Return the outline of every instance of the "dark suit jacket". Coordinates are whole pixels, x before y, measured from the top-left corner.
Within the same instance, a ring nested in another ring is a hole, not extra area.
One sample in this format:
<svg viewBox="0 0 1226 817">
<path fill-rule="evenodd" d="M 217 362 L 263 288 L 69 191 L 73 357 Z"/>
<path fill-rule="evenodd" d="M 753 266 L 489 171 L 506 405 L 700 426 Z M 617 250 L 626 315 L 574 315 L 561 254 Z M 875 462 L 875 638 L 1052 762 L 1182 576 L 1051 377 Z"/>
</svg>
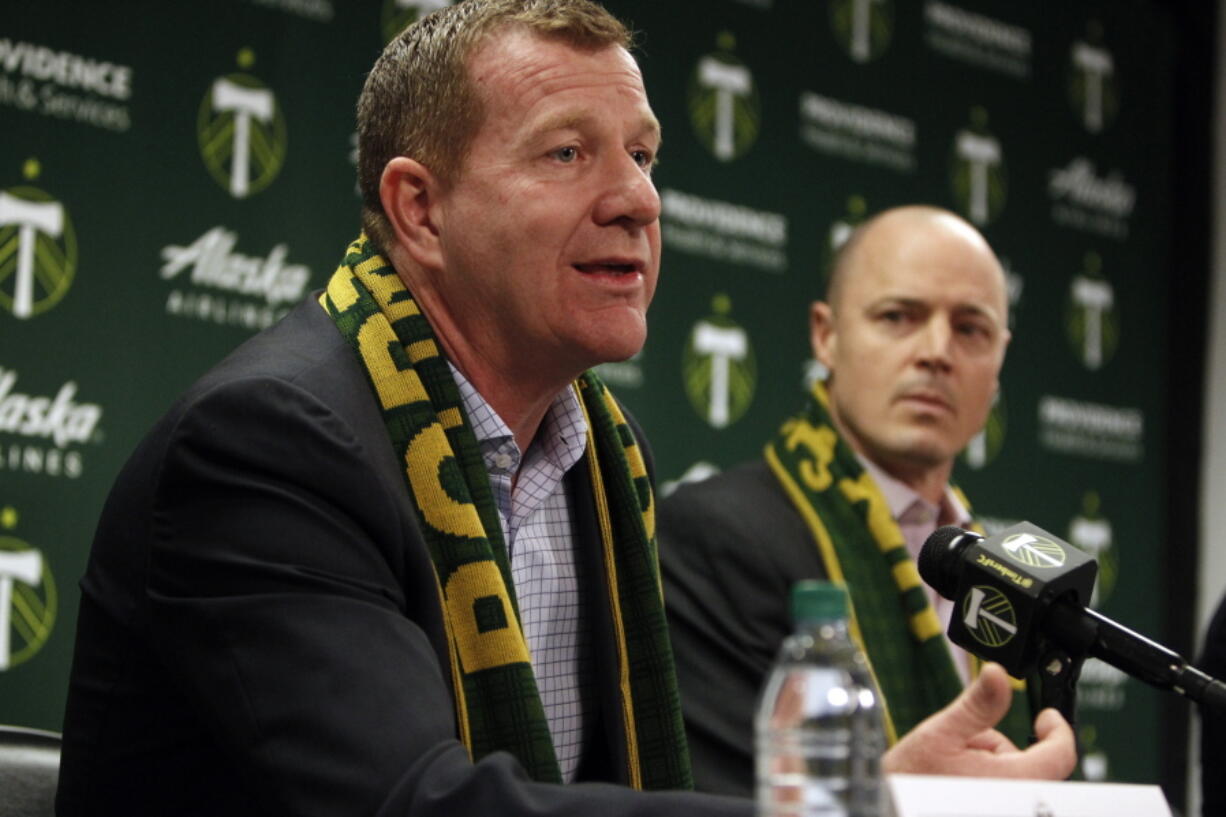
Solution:
<svg viewBox="0 0 1226 817">
<path fill-rule="evenodd" d="M 1198 709 L 1202 720 L 1201 747 L 1202 814 L 1208 817 L 1215 815 L 1226 815 L 1226 777 L 1222 773 L 1223 763 L 1226 759 L 1226 713 L 1216 712 L 1203 706 Z M 1223 596 L 1206 632 L 1204 647 L 1199 666 L 1210 675 L 1219 679 L 1226 678 L 1226 596 Z"/>
<path fill-rule="evenodd" d="M 512 757 L 498 752 L 473 765 L 456 735 L 448 656 L 432 565 L 370 386 L 352 351 L 313 298 L 275 327 L 252 339 L 191 388 L 143 441 L 118 479 L 101 518 L 85 576 L 66 718 L 58 808 L 60 815 L 374 815 L 751 814 L 750 804 L 687 793 L 644 794 L 602 783 L 562 786 L 529 782 Z M 579 773 L 582 779 L 620 782 L 613 772 L 625 748 L 616 711 L 609 621 L 596 618 L 596 662 L 604 702 Z M 597 559 L 585 465 L 579 464 L 568 479 L 575 498 L 578 553 Z M 590 599 L 600 592 L 594 563 L 585 590 Z"/>
<path fill-rule="evenodd" d="M 760 689 L 792 624 L 786 602 L 794 582 L 803 578 L 826 579 L 826 571 L 811 534 L 763 459 L 737 465 L 713 478 L 680 487 L 658 505 L 657 524 L 665 598 L 696 788 L 701 791 L 747 795 L 754 790 L 753 720 Z"/>
</svg>

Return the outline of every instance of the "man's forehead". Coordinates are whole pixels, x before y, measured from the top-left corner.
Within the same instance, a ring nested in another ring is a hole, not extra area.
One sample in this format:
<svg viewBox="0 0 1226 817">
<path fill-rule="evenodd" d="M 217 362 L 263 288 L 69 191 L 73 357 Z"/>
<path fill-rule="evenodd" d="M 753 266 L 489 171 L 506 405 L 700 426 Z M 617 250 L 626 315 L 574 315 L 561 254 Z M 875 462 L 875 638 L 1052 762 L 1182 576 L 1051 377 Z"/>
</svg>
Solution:
<svg viewBox="0 0 1226 817">
<path fill-rule="evenodd" d="M 530 96 L 544 95 L 567 87 L 612 84 L 647 100 L 640 69 L 633 57 L 625 48 L 615 44 L 592 48 L 578 46 L 557 38 L 546 37 L 522 29 L 508 28 L 490 35 L 470 56 L 468 66 L 473 81 L 490 93 Z"/>
<path fill-rule="evenodd" d="M 952 266 L 944 268 L 914 264 L 868 264 L 849 270 L 842 287 L 841 299 L 864 306 L 893 302 L 917 305 L 938 305 L 951 309 L 997 313 L 1007 308 L 1007 296 L 1003 274 L 997 265 L 986 263 Z"/>
</svg>

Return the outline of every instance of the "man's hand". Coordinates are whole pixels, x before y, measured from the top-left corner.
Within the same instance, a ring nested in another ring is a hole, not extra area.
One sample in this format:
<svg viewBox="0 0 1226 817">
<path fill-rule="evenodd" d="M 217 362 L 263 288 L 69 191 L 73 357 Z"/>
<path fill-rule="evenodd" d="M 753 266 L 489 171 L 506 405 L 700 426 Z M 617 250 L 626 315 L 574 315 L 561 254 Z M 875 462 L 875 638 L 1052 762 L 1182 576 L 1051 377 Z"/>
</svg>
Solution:
<svg viewBox="0 0 1226 817">
<path fill-rule="evenodd" d="M 1021 751 L 1007 738 L 993 728 L 1007 712 L 1012 700 L 1012 694 L 1007 676 L 999 664 L 987 663 L 975 681 L 951 704 L 922 722 L 887 752 L 882 762 L 885 773 L 937 774 L 986 777 L 1064 779 L 1072 772 L 1077 760 L 1073 731 L 1062 716 L 1054 709 L 1044 709 L 1035 720 L 1035 732 L 1039 741 Z"/>
</svg>

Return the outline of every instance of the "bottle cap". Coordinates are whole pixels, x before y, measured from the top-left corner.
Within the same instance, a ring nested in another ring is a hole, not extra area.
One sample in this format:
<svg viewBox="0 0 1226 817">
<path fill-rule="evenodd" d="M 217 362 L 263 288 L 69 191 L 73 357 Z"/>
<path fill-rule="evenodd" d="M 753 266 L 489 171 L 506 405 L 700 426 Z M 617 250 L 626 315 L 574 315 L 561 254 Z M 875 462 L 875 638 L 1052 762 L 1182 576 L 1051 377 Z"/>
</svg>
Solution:
<svg viewBox="0 0 1226 817">
<path fill-rule="evenodd" d="M 791 607 L 793 619 L 796 623 L 829 621 L 847 618 L 848 600 L 845 585 L 825 581 L 805 580 L 796 583 L 793 587 L 791 597 Z"/>
</svg>

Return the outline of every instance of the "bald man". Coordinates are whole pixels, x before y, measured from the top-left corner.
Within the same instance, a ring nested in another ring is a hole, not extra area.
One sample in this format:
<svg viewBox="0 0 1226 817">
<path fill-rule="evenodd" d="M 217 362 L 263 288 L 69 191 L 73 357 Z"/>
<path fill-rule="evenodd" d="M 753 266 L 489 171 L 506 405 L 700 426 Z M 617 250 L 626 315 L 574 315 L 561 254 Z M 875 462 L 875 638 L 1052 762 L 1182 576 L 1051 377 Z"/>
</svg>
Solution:
<svg viewBox="0 0 1226 817">
<path fill-rule="evenodd" d="M 803 412 L 787 420 L 759 458 L 708 480 L 683 486 L 660 505 L 659 534 L 666 600 L 697 787 L 703 790 L 745 794 L 753 787 L 752 717 L 760 687 L 782 641 L 792 628 L 787 603 L 789 588 L 800 579 L 831 578 L 848 584 L 858 633 L 884 697 L 891 744 L 955 697 L 979 667 L 944 637 L 949 611 L 920 581 L 914 562 L 927 536 L 941 524 L 971 525 L 968 501 L 950 482 L 955 457 L 984 425 L 993 401 L 1009 337 L 1006 285 L 1002 268 L 985 239 L 961 217 L 933 207 L 909 206 L 885 211 L 859 227 L 842 247 L 833 267 L 826 299 L 811 305 L 809 327 L 813 353 L 830 374 L 815 387 Z M 1006 728 L 1017 740 L 1025 726 L 1024 708 L 1015 706 Z"/>
</svg>

